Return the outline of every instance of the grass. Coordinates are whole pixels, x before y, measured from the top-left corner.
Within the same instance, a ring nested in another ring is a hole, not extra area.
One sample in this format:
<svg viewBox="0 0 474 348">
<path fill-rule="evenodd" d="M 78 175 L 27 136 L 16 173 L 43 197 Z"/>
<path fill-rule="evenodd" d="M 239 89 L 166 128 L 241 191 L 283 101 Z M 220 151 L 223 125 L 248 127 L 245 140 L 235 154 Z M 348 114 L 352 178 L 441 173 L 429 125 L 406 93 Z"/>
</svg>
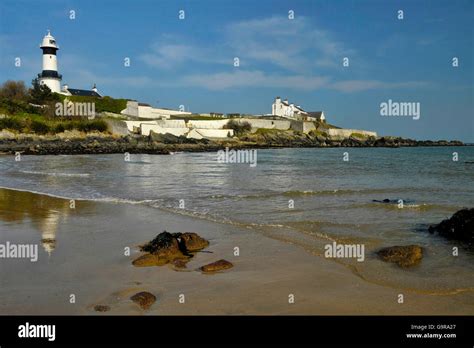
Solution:
<svg viewBox="0 0 474 348">
<path fill-rule="evenodd" d="M 170 119 L 174 119 L 193 120 L 220 120 L 223 118 L 209 116 L 193 115 L 188 115 L 190 116 L 184 115 L 178 115 L 174 116 L 171 116 Z"/>
<path fill-rule="evenodd" d="M 333 129 L 339 129 L 341 128 L 326 122 L 314 121 L 316 128 Z"/>
<path fill-rule="evenodd" d="M 328 136 L 327 132 L 322 131 L 318 130 L 311 130 L 308 134 L 314 137 L 319 136 L 325 137 L 329 137 Z"/>
<path fill-rule="evenodd" d="M 25 101 L 17 100 L 11 100 L 3 98 L 0 98 L 0 114 L 4 114 L 9 115 L 15 114 L 23 112 L 29 113 L 33 113 L 38 111 L 38 108 L 32 106 Z"/>
<path fill-rule="evenodd" d="M 69 96 L 59 95 L 62 102 L 66 98 L 75 103 L 75 102 L 82 103 L 86 102 L 91 103 L 95 103 L 95 111 L 100 113 L 101 112 L 110 112 L 118 114 L 126 108 L 127 100 L 125 99 L 115 99 L 107 96 L 100 98 L 96 97 L 84 96 Z"/>
<path fill-rule="evenodd" d="M 364 139 L 368 137 L 367 135 L 361 133 L 353 132 L 355 133 L 351 133 L 350 137 Z"/>
<path fill-rule="evenodd" d="M 105 121 L 98 119 L 89 120 L 87 119 L 75 119 L 53 118 L 49 118 L 39 115 L 23 113 L 19 115 L 4 117 L 6 118 L 0 118 L 0 130 L 6 129 L 15 132 L 39 134 L 41 135 L 48 134 L 54 134 L 63 132 L 67 130 L 76 130 L 87 133 L 95 131 L 100 132 L 106 132 L 108 127 Z"/>
</svg>

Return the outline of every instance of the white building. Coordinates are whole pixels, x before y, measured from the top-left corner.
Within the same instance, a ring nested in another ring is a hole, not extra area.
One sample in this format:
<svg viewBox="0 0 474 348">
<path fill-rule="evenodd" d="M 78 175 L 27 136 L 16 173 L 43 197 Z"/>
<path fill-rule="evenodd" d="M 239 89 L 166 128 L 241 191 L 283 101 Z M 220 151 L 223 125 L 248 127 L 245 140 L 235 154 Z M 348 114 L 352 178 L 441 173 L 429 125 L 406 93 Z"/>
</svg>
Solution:
<svg viewBox="0 0 474 348">
<path fill-rule="evenodd" d="M 62 77 L 58 72 L 58 67 L 56 53 L 59 48 L 54 37 L 51 35 L 49 29 L 48 32 L 44 37 L 40 46 L 43 52 L 42 68 L 42 72 L 38 74 L 37 79 L 40 84 L 47 85 L 52 92 L 60 93 L 60 85 Z"/>
<path fill-rule="evenodd" d="M 280 97 L 276 97 L 272 105 L 272 115 L 283 117 L 296 120 L 319 121 L 325 121 L 324 111 L 309 112 L 305 111 L 302 107 L 293 103 L 289 103 L 287 99 L 282 101 Z"/>
<path fill-rule="evenodd" d="M 140 103 L 136 101 L 127 101 L 126 109 L 122 110 L 120 114 L 131 116 L 149 119 L 169 119 L 173 115 L 177 115 L 181 116 L 186 115 L 190 115 L 193 113 L 184 111 L 162 108 L 155 108 L 148 104 L 144 103 Z"/>
<path fill-rule="evenodd" d="M 40 46 L 43 52 L 42 67 L 42 72 L 38 74 L 36 80 L 42 85 L 48 86 L 51 91 L 55 93 L 58 93 L 69 96 L 85 96 L 102 97 L 98 92 L 95 83 L 91 90 L 72 89 L 65 84 L 61 90 L 61 84 L 62 76 L 58 72 L 57 52 L 59 49 L 55 38 L 51 34 L 49 29 L 48 32 L 44 37 Z"/>
<path fill-rule="evenodd" d="M 67 84 L 64 84 L 60 93 L 67 96 L 83 96 L 102 97 L 102 96 L 98 91 L 96 84 L 94 84 L 91 90 L 74 89 L 70 88 Z"/>
</svg>

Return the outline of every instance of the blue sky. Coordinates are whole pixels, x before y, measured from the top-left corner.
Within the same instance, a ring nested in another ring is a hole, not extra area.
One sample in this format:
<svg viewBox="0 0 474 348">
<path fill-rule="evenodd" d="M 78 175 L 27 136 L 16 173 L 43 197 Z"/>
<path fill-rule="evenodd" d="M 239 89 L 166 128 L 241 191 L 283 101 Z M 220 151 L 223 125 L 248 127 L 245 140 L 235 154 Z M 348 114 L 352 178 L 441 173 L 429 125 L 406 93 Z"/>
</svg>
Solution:
<svg viewBox="0 0 474 348">
<path fill-rule="evenodd" d="M 276 1 L 218 0 L 164 1 L 41 1 L 1 0 L 0 7 L 0 80 L 23 80 L 28 84 L 41 69 L 41 51 L 38 44 L 49 28 L 60 46 L 58 54 L 59 71 L 63 76 L 63 82 L 74 88 L 90 88 L 95 82 L 102 94 L 139 100 L 158 106 L 176 108 L 181 105 L 194 112 L 211 112 L 270 113 L 272 100 L 277 95 L 290 100 L 310 111 L 324 110 L 329 122 L 344 127 L 374 130 L 383 135 L 398 135 L 420 139 L 457 139 L 474 142 L 474 40 L 473 36 L 474 2 L 454 0 L 366 1 Z M 380 103 L 389 100 L 407 102 L 420 102 L 421 116 L 418 121 L 408 117 L 380 117 Z M 15 56 L 22 58 L 22 67 L 14 67 Z M 452 57 L 459 57 L 459 68 L 452 67 Z M 404 10 L 404 20 L 397 19 L 397 10 Z M 124 57 L 130 57 L 131 67 L 124 67 Z M 185 20 L 178 19 L 179 10 L 185 10 Z M 349 67 L 343 67 L 343 57 L 349 57 Z M 295 19 L 288 19 L 288 10 L 294 10 Z M 240 67 L 234 67 L 234 57 L 240 58 Z M 69 19 L 70 9 L 76 12 L 75 20 Z"/>
</svg>

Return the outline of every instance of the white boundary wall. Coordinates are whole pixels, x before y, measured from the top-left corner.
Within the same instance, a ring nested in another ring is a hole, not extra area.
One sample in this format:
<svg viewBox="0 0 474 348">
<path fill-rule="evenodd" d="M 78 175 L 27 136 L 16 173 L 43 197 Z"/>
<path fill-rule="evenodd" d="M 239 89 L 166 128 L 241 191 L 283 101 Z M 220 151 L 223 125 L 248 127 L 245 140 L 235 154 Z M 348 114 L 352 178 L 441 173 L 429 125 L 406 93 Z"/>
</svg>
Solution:
<svg viewBox="0 0 474 348">
<path fill-rule="evenodd" d="M 266 119 L 246 118 L 241 118 L 237 119 L 233 119 L 239 122 L 247 122 L 251 125 L 253 129 L 257 129 L 261 128 L 272 129 L 286 130 L 290 129 L 291 124 L 291 120 L 276 120 Z"/>
<path fill-rule="evenodd" d="M 191 129 L 187 135 L 187 138 L 196 139 L 203 139 L 204 137 L 195 129 Z"/>
<path fill-rule="evenodd" d="M 140 131 L 141 135 L 149 136 L 151 131 L 158 134 L 164 134 L 168 133 L 177 136 L 186 135 L 190 129 L 186 128 L 167 128 L 161 127 L 155 124 L 148 124 L 142 123 L 140 127 Z"/>
<path fill-rule="evenodd" d="M 235 132 L 231 129 L 193 129 L 196 130 L 202 137 L 207 138 L 224 138 L 233 137 Z"/>
<path fill-rule="evenodd" d="M 226 119 L 222 120 L 189 120 L 186 125 L 190 128 L 207 129 L 222 129 L 229 121 L 229 119 Z"/>
<path fill-rule="evenodd" d="M 141 124 L 156 124 L 152 122 L 136 121 L 124 121 L 126 124 L 127 128 L 129 132 L 133 132 L 133 131 L 135 127 L 139 128 Z"/>
<path fill-rule="evenodd" d="M 187 128 L 185 120 L 173 120 L 167 119 L 169 120 L 155 120 L 156 124 L 164 128 Z"/>
</svg>

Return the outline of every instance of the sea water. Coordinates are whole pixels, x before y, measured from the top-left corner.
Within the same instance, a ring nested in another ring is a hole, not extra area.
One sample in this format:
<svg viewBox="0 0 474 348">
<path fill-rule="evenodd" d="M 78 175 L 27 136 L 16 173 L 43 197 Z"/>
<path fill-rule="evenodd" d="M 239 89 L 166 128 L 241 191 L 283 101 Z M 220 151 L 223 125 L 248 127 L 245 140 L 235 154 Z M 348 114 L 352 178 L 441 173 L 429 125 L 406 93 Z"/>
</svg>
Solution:
<svg viewBox="0 0 474 348">
<path fill-rule="evenodd" d="M 124 155 L 22 156 L 20 162 L 9 156 L 0 157 L 0 187 L 36 192 L 70 199 L 121 202 L 125 204 L 137 204 L 222 223 L 223 229 L 227 225 L 239 225 L 266 236 L 297 245 L 315 257 L 324 257 L 325 246 L 332 243 L 364 245 L 364 263 L 353 259 L 330 258 L 331 262 L 340 262 L 364 280 L 385 286 L 441 296 L 474 290 L 474 254 L 459 244 L 428 233 L 427 227 L 449 217 L 456 211 L 465 207 L 474 207 L 474 147 L 417 147 L 413 148 L 324 148 L 258 149 L 258 162 L 253 166 L 243 163 L 224 163 L 218 160 L 218 153 L 180 153 L 172 155 L 131 155 L 130 161 L 124 161 Z M 424 258 L 420 265 L 408 270 L 380 261 L 374 253 L 383 246 L 418 244 L 424 248 Z M 385 198 L 398 203 L 381 203 Z M 459 250 L 458 256 L 452 255 L 455 248 Z"/>
</svg>

